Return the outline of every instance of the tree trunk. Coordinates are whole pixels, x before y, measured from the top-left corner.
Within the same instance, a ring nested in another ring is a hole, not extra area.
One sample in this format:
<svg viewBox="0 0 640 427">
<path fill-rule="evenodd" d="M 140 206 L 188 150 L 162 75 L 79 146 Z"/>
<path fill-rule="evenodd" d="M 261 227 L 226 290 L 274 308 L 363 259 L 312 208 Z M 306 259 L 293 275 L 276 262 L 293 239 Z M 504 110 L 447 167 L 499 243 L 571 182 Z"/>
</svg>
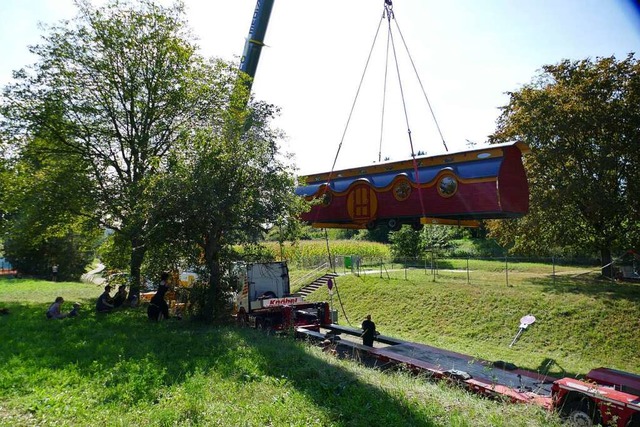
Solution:
<svg viewBox="0 0 640 427">
<path fill-rule="evenodd" d="M 603 277 L 612 278 L 614 277 L 613 273 L 613 269 L 611 251 L 609 248 L 601 248 L 600 252 L 601 254 L 601 272 Z"/>
<path fill-rule="evenodd" d="M 135 295 L 139 302 L 141 282 L 141 268 L 146 252 L 146 247 L 140 239 L 132 238 L 131 240 L 132 250 L 130 260 L 130 275 L 131 281 L 128 299 L 131 300 Z"/>
<path fill-rule="evenodd" d="M 207 240 L 204 248 L 206 264 L 209 270 L 209 281 L 202 306 L 202 313 L 200 313 L 201 318 L 206 322 L 211 322 L 222 319 L 224 309 L 224 299 L 223 290 L 221 284 L 222 277 L 221 266 L 221 250 L 220 237 L 219 233 L 213 233 Z"/>
</svg>

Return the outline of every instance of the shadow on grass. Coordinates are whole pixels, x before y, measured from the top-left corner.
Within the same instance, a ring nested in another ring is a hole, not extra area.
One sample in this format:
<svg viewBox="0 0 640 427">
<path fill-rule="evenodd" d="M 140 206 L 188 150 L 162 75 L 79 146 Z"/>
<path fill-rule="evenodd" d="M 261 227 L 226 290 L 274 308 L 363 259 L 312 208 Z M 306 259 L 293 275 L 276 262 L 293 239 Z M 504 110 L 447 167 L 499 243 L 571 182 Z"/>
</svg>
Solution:
<svg viewBox="0 0 640 427">
<path fill-rule="evenodd" d="M 158 403 L 158 390 L 163 386 L 179 386 L 196 373 L 211 373 L 243 384 L 270 379 L 291 385 L 325 413 L 333 425 L 397 425 L 430 426 L 437 425 L 420 409 L 400 395 L 393 395 L 364 381 L 352 372 L 324 361 L 306 352 L 300 343 L 286 338 L 264 336 L 253 330 L 243 330 L 232 327 L 210 327 L 173 319 L 159 323 L 148 322 L 144 307 L 124 310 L 108 314 L 96 314 L 87 309 L 79 317 L 60 320 L 47 320 L 44 315 L 46 305 L 5 303 L 11 314 L 0 319 L 0 358 L 5 366 L 0 375 L 0 395 L 19 398 L 30 395 L 36 387 L 49 388 L 56 377 L 49 372 L 71 373 L 95 380 L 100 385 L 96 410 L 102 405 L 153 405 Z M 92 307 L 91 302 L 86 302 L 85 307 Z M 40 415 L 48 416 L 42 408 Z"/>
<path fill-rule="evenodd" d="M 628 282 L 615 282 L 591 275 L 571 276 L 565 276 L 559 275 L 554 278 L 552 276 L 529 278 L 523 282 L 529 284 L 536 286 L 540 286 L 544 292 L 552 294 L 578 294 L 611 300 L 626 300 L 640 304 L 640 284 Z"/>
</svg>

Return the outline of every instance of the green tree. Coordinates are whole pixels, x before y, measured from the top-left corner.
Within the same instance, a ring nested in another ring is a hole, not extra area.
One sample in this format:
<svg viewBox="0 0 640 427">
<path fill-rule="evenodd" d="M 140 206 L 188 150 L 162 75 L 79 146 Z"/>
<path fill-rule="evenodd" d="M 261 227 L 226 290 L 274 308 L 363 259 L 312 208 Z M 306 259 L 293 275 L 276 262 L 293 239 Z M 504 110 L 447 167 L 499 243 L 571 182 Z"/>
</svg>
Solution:
<svg viewBox="0 0 640 427">
<path fill-rule="evenodd" d="M 86 196 L 96 201 L 93 217 L 103 225 L 124 236 L 130 247 L 130 271 L 136 293 L 149 234 L 153 227 L 153 208 L 147 190 L 150 178 L 166 167 L 165 156 L 203 103 L 214 102 L 201 84 L 193 89 L 192 68 L 196 47 L 190 40 L 181 2 L 166 8 L 147 0 L 131 3 L 112 0 L 100 8 L 94 8 L 89 1 L 77 0 L 78 13 L 76 18 L 48 28 L 41 44 L 29 48 L 39 59 L 31 68 L 15 73 L 16 82 L 6 88 L 2 101 L 2 113 L 5 127 L 17 141 L 28 142 L 38 132 L 44 132 L 56 152 L 72 156 L 88 166 L 85 172 L 92 185 Z"/>
<path fill-rule="evenodd" d="M 19 157 L 11 159 L 5 158 L 6 169 L 1 180 L 4 188 L 2 204 L 6 220 L 0 226 L 6 236 L 5 249 L 7 257 L 21 273 L 49 278 L 53 264 L 60 266 L 58 278 L 78 280 L 87 265 L 93 258 L 100 231 L 97 224 L 92 218 L 93 203 L 84 199 L 83 190 L 87 188 L 88 181 L 83 173 L 86 165 L 76 158 L 52 155 L 52 150 L 45 139 L 38 137 L 28 143 L 21 151 Z"/>
<path fill-rule="evenodd" d="M 419 256 L 424 252 L 425 248 L 423 239 L 421 237 L 421 231 L 418 231 L 407 225 L 403 225 L 400 230 L 389 232 L 389 239 L 391 246 L 391 252 L 395 258 L 414 258 Z"/>
<path fill-rule="evenodd" d="M 153 193 L 158 199 L 155 204 L 162 207 L 161 217 L 166 221 L 158 226 L 155 240 L 160 247 L 169 243 L 194 265 L 202 266 L 201 273 L 207 282 L 198 304 L 198 316 L 207 321 L 223 317 L 230 284 L 225 279 L 225 266 L 230 261 L 233 245 L 251 244 L 262 240 L 269 229 L 276 226 L 283 230 L 283 236 L 289 236 L 288 228 L 297 228 L 297 216 L 302 212 L 303 200 L 294 194 L 295 183 L 292 170 L 288 168 L 278 149 L 281 133 L 269 125 L 278 110 L 266 103 L 252 102 L 248 108 L 240 105 L 247 94 L 238 94 L 239 90 L 235 83 L 236 70 L 228 64 L 217 62 L 205 74 L 218 76 L 216 82 L 212 82 L 218 92 L 218 99 L 227 99 L 230 104 L 237 107 L 224 110 L 212 110 L 202 116 L 202 120 L 194 120 L 180 147 L 169 152 L 167 158 L 169 167 L 164 175 L 157 175 Z M 250 126 L 244 125 L 250 116 Z"/>
<path fill-rule="evenodd" d="M 622 249 L 635 243 L 629 239 L 636 235 L 640 216 L 640 149 L 640 65 L 632 53 L 620 61 L 612 57 L 576 61 L 564 60 L 557 64 L 544 66 L 537 78 L 517 91 L 509 93 L 510 100 L 499 118 L 492 142 L 520 140 L 531 146 L 532 153 L 525 158 L 531 193 L 530 213 L 522 219 L 512 222 L 495 222 L 490 225 L 491 233 L 504 244 L 508 243 L 513 251 L 539 254 L 573 247 L 599 253 L 604 267 L 610 263 L 613 251 Z"/>
</svg>

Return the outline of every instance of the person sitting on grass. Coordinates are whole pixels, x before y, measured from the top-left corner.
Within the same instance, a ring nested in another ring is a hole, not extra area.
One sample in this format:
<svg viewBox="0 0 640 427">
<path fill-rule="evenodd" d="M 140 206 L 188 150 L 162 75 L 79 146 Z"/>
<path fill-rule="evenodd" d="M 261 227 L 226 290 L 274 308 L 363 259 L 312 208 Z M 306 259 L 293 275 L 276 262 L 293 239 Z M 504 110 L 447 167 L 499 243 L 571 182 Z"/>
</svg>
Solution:
<svg viewBox="0 0 640 427">
<path fill-rule="evenodd" d="M 63 314 L 61 311 L 61 307 L 64 301 L 63 297 L 60 296 L 55 299 L 54 303 L 51 304 L 46 313 L 46 317 L 49 319 L 61 319 L 65 318 L 69 314 Z"/>
<path fill-rule="evenodd" d="M 110 295 L 111 285 L 106 285 L 103 292 L 97 300 L 96 305 L 96 311 L 100 313 L 107 313 L 113 310 L 114 306 Z"/>
<path fill-rule="evenodd" d="M 68 313 L 68 317 L 76 317 L 79 313 L 79 309 L 81 305 L 80 303 L 76 302 L 73 305 L 73 309 Z"/>
<path fill-rule="evenodd" d="M 117 292 L 113 299 L 113 304 L 114 308 L 118 308 L 122 306 L 125 302 L 127 298 L 126 284 L 120 284 Z"/>
</svg>

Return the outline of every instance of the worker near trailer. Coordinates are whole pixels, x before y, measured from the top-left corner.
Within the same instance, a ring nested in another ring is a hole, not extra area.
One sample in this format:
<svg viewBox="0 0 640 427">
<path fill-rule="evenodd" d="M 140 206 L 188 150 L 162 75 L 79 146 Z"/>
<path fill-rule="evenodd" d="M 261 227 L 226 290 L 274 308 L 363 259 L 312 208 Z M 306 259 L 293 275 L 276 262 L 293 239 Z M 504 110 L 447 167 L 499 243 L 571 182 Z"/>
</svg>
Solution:
<svg viewBox="0 0 640 427">
<path fill-rule="evenodd" d="M 369 313 L 365 319 L 362 323 L 362 329 L 363 331 L 361 336 L 363 340 L 363 345 L 373 347 L 374 336 L 378 335 L 375 324 L 371 319 L 371 315 Z"/>
</svg>

